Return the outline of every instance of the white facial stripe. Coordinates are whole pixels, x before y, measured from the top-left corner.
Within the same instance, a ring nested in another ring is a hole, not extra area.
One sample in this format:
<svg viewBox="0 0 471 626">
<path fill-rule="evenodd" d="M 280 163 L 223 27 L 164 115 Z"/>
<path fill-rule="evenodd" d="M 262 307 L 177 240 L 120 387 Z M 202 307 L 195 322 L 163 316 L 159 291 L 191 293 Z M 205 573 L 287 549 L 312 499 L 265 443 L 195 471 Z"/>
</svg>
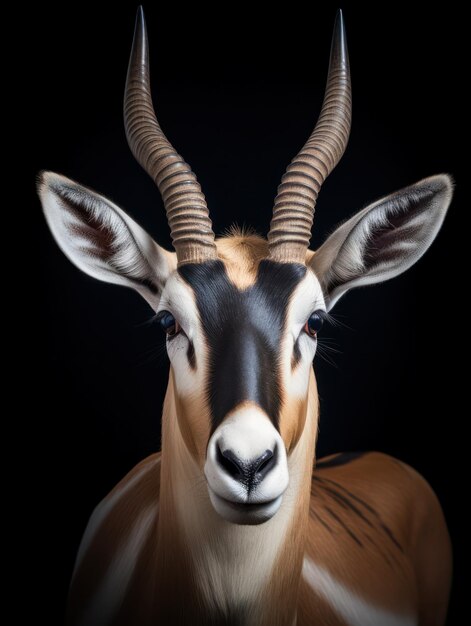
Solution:
<svg viewBox="0 0 471 626">
<path fill-rule="evenodd" d="M 297 287 L 292 296 L 287 316 L 287 328 L 289 328 L 294 340 L 296 340 L 300 332 L 306 321 L 313 312 L 318 309 L 325 310 L 325 303 L 321 286 L 317 278 L 312 271 L 308 268 L 306 275 Z"/>
<path fill-rule="evenodd" d="M 417 621 L 414 617 L 388 611 L 368 602 L 360 597 L 343 584 L 338 581 L 327 571 L 313 562 L 309 557 L 304 557 L 302 576 L 315 593 L 325 599 L 328 603 L 345 622 L 349 626 L 417 626 Z"/>
<path fill-rule="evenodd" d="M 304 398 L 307 392 L 309 379 L 309 373 L 316 349 L 316 341 L 306 335 L 302 335 L 304 325 L 311 314 L 316 310 L 325 310 L 325 304 L 320 283 L 312 271 L 308 269 L 304 278 L 293 293 L 287 315 L 287 330 L 282 348 L 285 356 L 282 360 L 282 369 L 283 381 L 288 397 L 297 398 Z M 293 372 L 292 366 L 292 358 L 295 342 L 299 339 L 298 346 L 301 358 Z"/>
<path fill-rule="evenodd" d="M 173 369 L 176 387 L 180 396 L 190 396 L 197 393 L 204 388 L 204 374 L 203 359 L 206 352 L 206 340 L 203 335 L 194 296 L 191 289 L 183 279 L 175 272 L 166 283 L 159 305 L 158 312 L 168 310 L 173 314 L 181 326 L 184 333 L 167 342 L 167 350 Z M 197 358 L 196 363 L 196 370 L 191 367 L 188 358 L 189 341 L 191 341 Z"/>
<path fill-rule="evenodd" d="M 194 297 L 191 289 L 178 273 L 174 272 L 168 280 L 163 291 L 157 312 L 168 310 L 173 314 L 181 326 L 188 338 L 192 341 L 199 338 L 199 317 Z"/>
</svg>

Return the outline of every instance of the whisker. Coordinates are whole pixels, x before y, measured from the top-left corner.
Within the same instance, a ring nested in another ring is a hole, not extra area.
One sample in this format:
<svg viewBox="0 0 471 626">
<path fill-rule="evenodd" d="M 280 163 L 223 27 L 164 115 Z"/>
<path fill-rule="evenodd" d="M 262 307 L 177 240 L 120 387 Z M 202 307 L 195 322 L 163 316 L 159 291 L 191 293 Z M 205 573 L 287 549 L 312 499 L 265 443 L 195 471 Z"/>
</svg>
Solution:
<svg viewBox="0 0 471 626">
<path fill-rule="evenodd" d="M 351 331 L 355 330 L 353 328 L 338 318 L 342 317 L 346 318 L 347 317 L 340 314 L 338 314 L 326 313 L 326 319 L 329 323 L 330 324 L 335 327 L 340 327 L 347 330 Z"/>
<path fill-rule="evenodd" d="M 149 318 L 140 322 L 135 324 L 135 327 L 138 328 L 147 327 L 151 326 L 156 323 L 157 319 L 157 314 L 154 314 Z"/>
<path fill-rule="evenodd" d="M 335 340 L 330 340 L 323 337 L 318 338 L 318 348 L 319 346 L 323 349 L 332 353 L 340 354 L 343 353 L 338 344 Z M 332 344 L 327 342 L 332 341 Z"/>
<path fill-rule="evenodd" d="M 326 350 L 327 351 L 325 346 L 319 346 L 318 344 L 316 355 L 318 354 L 321 359 L 330 365 L 338 369 L 338 365 L 333 360 L 329 358 L 328 354 L 326 354 Z"/>
<path fill-rule="evenodd" d="M 138 367 L 144 367 L 158 361 L 160 365 L 165 365 L 167 361 L 166 343 L 163 342 L 156 345 L 152 345 L 143 351 L 137 360 L 136 365 Z"/>
</svg>

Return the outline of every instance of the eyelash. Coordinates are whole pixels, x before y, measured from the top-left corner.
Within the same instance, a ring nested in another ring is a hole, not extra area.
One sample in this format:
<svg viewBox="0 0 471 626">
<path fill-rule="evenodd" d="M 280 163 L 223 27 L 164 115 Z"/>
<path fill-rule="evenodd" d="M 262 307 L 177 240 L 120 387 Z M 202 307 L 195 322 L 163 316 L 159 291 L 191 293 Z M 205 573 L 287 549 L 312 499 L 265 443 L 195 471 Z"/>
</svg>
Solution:
<svg viewBox="0 0 471 626">
<path fill-rule="evenodd" d="M 181 326 L 176 319 L 173 314 L 168 311 L 164 310 L 157 315 L 157 320 L 166 334 L 169 341 L 173 340 L 177 336 L 182 332 Z M 316 340 L 318 332 L 320 331 L 327 316 L 326 312 L 320 309 L 312 313 L 304 325 L 303 330 L 308 336 Z"/>
</svg>

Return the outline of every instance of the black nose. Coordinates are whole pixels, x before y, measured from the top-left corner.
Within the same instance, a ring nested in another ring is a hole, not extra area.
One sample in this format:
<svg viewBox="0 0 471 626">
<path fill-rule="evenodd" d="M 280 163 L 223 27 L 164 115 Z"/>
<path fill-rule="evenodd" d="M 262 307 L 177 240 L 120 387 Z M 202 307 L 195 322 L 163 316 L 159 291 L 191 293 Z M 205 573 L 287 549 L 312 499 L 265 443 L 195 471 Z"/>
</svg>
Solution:
<svg viewBox="0 0 471 626">
<path fill-rule="evenodd" d="M 230 476 L 244 485 L 248 492 L 262 481 L 271 470 L 275 467 L 277 454 L 275 450 L 266 450 L 262 455 L 257 458 L 249 460 L 245 460 L 238 458 L 232 450 L 228 449 L 222 451 L 218 445 L 217 452 L 217 459 L 219 463 Z"/>
</svg>

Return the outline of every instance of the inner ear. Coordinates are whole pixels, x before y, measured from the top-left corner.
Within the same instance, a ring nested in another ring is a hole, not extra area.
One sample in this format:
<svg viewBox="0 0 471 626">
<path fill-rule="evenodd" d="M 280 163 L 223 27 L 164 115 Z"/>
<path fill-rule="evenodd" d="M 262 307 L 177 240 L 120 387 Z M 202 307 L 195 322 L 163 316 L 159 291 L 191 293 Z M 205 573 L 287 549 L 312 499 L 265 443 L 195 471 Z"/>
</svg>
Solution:
<svg viewBox="0 0 471 626">
<path fill-rule="evenodd" d="M 47 222 L 59 246 L 70 260 L 80 269 L 90 275 L 101 280 L 134 288 L 144 297 L 154 310 L 157 308 L 162 289 L 171 272 L 176 268 L 175 254 L 166 251 L 155 243 L 153 239 L 133 220 L 122 210 L 103 196 L 64 177 L 51 173 L 43 173 L 39 179 L 38 189 Z"/>
<path fill-rule="evenodd" d="M 441 227 L 452 197 L 452 181 L 448 175 L 439 175 L 426 179 L 382 199 L 364 209 L 337 229 L 313 256 L 310 265 L 320 281 L 325 294 L 329 310 L 349 288 L 381 282 L 397 276 L 409 268 L 424 254 L 435 238 Z"/>
<path fill-rule="evenodd" d="M 103 263 L 106 269 L 135 284 L 136 288 L 143 287 L 148 290 L 152 295 L 157 296 L 163 287 L 155 278 L 153 269 L 150 265 L 150 261 L 126 222 L 117 213 L 100 210 L 99 204 L 90 200 L 86 194 L 79 194 L 72 188 L 62 187 L 61 192 L 63 210 L 69 213 L 69 229 L 71 237 L 75 237 L 82 252 Z"/>
<path fill-rule="evenodd" d="M 113 220 L 84 194 L 78 194 L 76 189 L 63 186 L 55 190 L 60 194 L 62 208 L 68 215 L 68 229 L 71 236 L 77 238 L 77 246 L 83 252 L 101 261 L 109 263 L 110 267 L 121 272 L 132 280 L 137 280 L 129 267 L 119 267 L 118 261 L 119 255 L 124 253 L 123 247 L 127 245 L 133 245 L 133 241 L 121 241 L 120 233 L 126 230 L 124 224 L 119 224 L 119 218 L 117 214 Z M 149 288 L 152 292 L 157 293 L 157 285 L 149 284 Z M 129 233 L 130 239 L 133 236 Z"/>
<path fill-rule="evenodd" d="M 399 197 L 382 211 L 372 217 L 371 222 L 367 223 L 368 231 L 365 235 L 366 240 L 362 258 L 364 271 L 370 273 L 379 265 L 386 266 L 395 264 L 399 254 L 406 255 L 411 253 L 418 258 L 426 250 L 427 246 L 423 236 L 424 227 L 427 232 L 434 226 L 432 219 L 429 224 L 430 228 L 427 227 L 427 214 L 430 210 L 430 206 L 427 201 L 427 194 L 416 196 L 412 194 L 408 197 Z M 432 198 L 432 192 L 428 193 L 430 201 Z"/>
</svg>

